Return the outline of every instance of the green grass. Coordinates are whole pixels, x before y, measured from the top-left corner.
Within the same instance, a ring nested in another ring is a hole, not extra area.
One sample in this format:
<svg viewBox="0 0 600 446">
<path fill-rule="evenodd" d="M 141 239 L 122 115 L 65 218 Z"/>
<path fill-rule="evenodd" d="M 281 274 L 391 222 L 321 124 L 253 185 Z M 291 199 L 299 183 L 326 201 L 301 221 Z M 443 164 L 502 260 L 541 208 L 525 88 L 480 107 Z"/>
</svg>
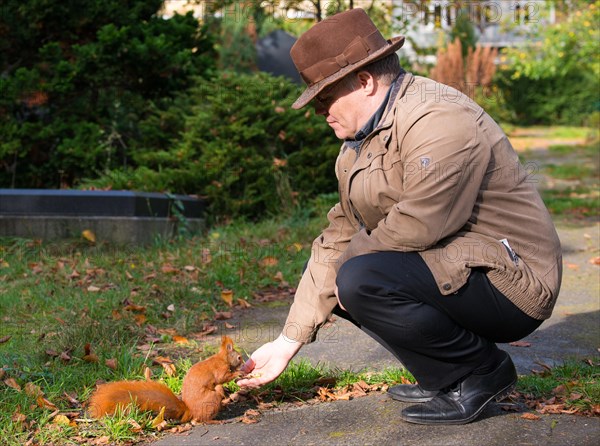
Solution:
<svg viewBox="0 0 600 446">
<path fill-rule="evenodd" d="M 282 281 L 295 285 L 310 251 L 312 240 L 326 223 L 325 214 L 336 198 L 326 195 L 293 215 L 255 224 L 240 222 L 214 228 L 203 237 L 160 242 L 148 247 L 124 248 L 107 245 L 93 245 L 81 240 L 47 243 L 32 240 L 0 239 L 0 337 L 4 342 L 0 343 L 0 436 L 6 444 L 22 444 L 29 440 L 44 444 L 69 444 L 67 439 L 84 430 L 90 438 L 104 435 L 102 431 L 83 424 L 76 426 L 57 426 L 51 417 L 53 409 L 38 407 L 34 398 L 3 383 L 11 379 L 23 388 L 28 382 L 39 386 L 48 400 L 63 412 L 79 411 L 84 416 L 83 406 L 98 380 L 141 379 L 145 366 L 151 366 L 156 376 L 161 376 L 161 367 L 152 364 L 151 352 L 172 355 L 180 372 L 177 378 L 164 378 L 177 391 L 180 378 L 191 364 L 186 358 L 197 357 L 195 341 L 187 347 L 169 343 L 173 335 L 189 336 L 202 331 L 204 324 L 214 322 L 214 312 L 230 309 L 221 296 L 222 289 L 232 289 L 234 305 L 239 297 L 252 302 L 254 291 L 282 286 Z M 118 423 L 108 428 L 114 441 L 124 438 L 118 431 L 126 428 Z M 87 344 L 99 362 L 89 362 L 84 359 Z M 65 396 L 65 391 L 81 403 L 73 405 Z M 106 360 L 116 361 L 116 368 L 107 367 Z M 212 349 L 206 348 L 202 354 L 209 355 Z"/>
<path fill-rule="evenodd" d="M 398 383 L 415 382 L 414 377 L 405 369 L 401 367 L 390 367 L 378 372 L 368 371 L 357 372 L 334 368 L 328 368 L 320 364 L 314 365 L 306 359 L 292 361 L 281 375 L 273 382 L 260 389 L 260 398 L 269 401 L 289 401 L 306 400 L 315 397 L 318 387 L 324 387 L 334 390 L 339 390 L 358 382 L 363 381 L 370 385 L 393 385 Z M 238 390 L 234 386 L 231 390 Z"/>
<path fill-rule="evenodd" d="M 507 124 L 503 124 L 503 127 L 508 134 L 517 134 L 524 136 L 535 136 L 553 139 L 577 139 L 579 138 L 586 139 L 595 133 L 593 128 L 577 126 L 540 126 L 518 127 Z"/>
<path fill-rule="evenodd" d="M 577 187 L 564 190 L 548 190 L 542 191 L 542 197 L 548 209 L 553 215 L 568 216 L 579 218 L 584 217 L 596 217 L 599 215 L 600 201 L 600 197 L 597 189 L 593 189 L 584 187 Z"/>
<path fill-rule="evenodd" d="M 548 130 L 547 136 L 550 138 L 586 138 L 589 136 L 591 129 L 587 127 L 560 126 L 559 126 L 554 126 L 550 127 L 546 127 Z"/>
<path fill-rule="evenodd" d="M 548 175 L 554 178 L 561 179 L 579 179 L 585 177 L 589 177 L 595 174 L 595 166 L 586 164 L 563 163 L 561 164 L 550 164 L 544 167 Z"/>
<path fill-rule="evenodd" d="M 600 212 L 600 140 L 581 145 L 555 145 L 549 147 L 548 152 L 551 159 L 547 162 L 544 158 L 532 159 L 533 154 L 526 152 L 519 155 L 523 163 L 533 162 L 540 170 L 535 172 L 550 179 L 546 182 L 554 186 L 541 189 L 541 195 L 547 207 L 554 217 L 565 217 L 576 220 L 591 218 L 597 218 Z"/>
<path fill-rule="evenodd" d="M 597 139 L 595 142 L 591 142 L 587 144 L 581 145 L 561 144 L 551 145 L 548 149 L 551 154 L 556 155 L 556 154 L 563 155 L 574 155 L 581 158 L 581 161 L 586 162 L 598 162 L 600 159 L 600 144 Z"/>
<path fill-rule="evenodd" d="M 517 386 L 518 391 L 536 400 L 546 401 L 554 397 L 564 404 L 566 410 L 576 408 L 582 412 L 594 413 L 594 407 L 598 408 L 600 404 L 600 363 L 595 363 L 591 360 L 586 361 L 578 360 L 570 360 L 557 367 L 547 370 L 541 374 L 533 374 L 520 377 Z"/>
</svg>

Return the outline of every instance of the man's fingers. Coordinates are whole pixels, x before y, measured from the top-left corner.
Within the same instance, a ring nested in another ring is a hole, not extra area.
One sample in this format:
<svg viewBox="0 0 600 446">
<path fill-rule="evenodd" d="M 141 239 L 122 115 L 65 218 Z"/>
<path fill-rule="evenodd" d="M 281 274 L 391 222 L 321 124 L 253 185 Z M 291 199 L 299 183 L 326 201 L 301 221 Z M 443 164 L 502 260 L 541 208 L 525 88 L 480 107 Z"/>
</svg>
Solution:
<svg viewBox="0 0 600 446">
<path fill-rule="evenodd" d="M 246 374 L 250 373 L 255 367 L 255 362 L 251 359 L 253 358 L 250 358 L 242 365 L 241 370 L 242 372 Z"/>
<path fill-rule="evenodd" d="M 250 379 L 244 379 L 237 382 L 237 384 L 241 387 L 252 388 L 256 388 L 261 386 L 262 384 L 258 378 L 254 378 Z"/>
</svg>

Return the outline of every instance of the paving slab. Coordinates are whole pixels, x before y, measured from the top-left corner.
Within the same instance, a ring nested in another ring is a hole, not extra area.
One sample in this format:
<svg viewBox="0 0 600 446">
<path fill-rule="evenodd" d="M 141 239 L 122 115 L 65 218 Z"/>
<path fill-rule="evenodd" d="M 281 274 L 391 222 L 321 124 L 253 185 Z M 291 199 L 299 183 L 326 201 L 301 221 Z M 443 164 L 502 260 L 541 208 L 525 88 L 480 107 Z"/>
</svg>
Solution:
<svg viewBox="0 0 600 446">
<path fill-rule="evenodd" d="M 463 426 L 432 426 L 412 425 L 401 421 L 398 416 L 402 408 L 409 405 L 390 400 L 384 393 L 367 397 L 265 413 L 259 423 L 248 425 L 241 423 L 217 425 L 197 425 L 189 435 L 171 436 L 156 444 L 164 446 L 209 446 L 237 445 L 241 446 L 324 445 L 391 445 L 448 446 L 485 445 L 489 446 L 528 445 L 563 446 L 568 445 L 597 446 L 600 430 L 600 419 L 561 415 L 543 415 L 540 420 L 531 421 L 520 418 L 517 414 L 504 413 L 496 406 L 488 408 L 476 422 Z"/>
<path fill-rule="evenodd" d="M 221 417 L 228 423 L 200 425 L 182 435 L 170 435 L 153 444 L 157 446 L 205 445 L 451 445 L 596 445 L 600 442 L 600 418 L 590 418 L 574 415 L 541 415 L 537 421 L 522 419 L 520 414 L 503 410 L 496 404 L 491 404 L 475 422 L 462 426 L 421 426 L 402 422 L 397 414 L 407 405 L 390 399 L 385 393 L 375 393 L 362 398 L 296 407 L 286 406 L 282 409 L 264 412 L 257 424 L 244 424 L 232 415 L 228 420 L 227 408 Z M 597 223 L 583 226 L 560 226 L 559 233 L 563 246 L 564 270 L 562 290 L 553 314 L 537 331 L 524 339 L 530 346 L 521 347 L 504 344 L 500 346 L 511 354 L 520 375 L 528 374 L 545 366 L 554 366 L 572 358 L 600 358 L 600 267 L 589 260 L 600 255 L 600 227 Z M 317 341 L 304 347 L 297 356 L 331 367 L 356 371 L 381 369 L 400 365 L 392 354 L 350 323 L 339 318 L 320 331 Z M 231 323 L 236 327 L 230 331 L 239 346 L 249 353 L 262 344 L 278 336 L 287 313 L 289 302 L 277 302 L 251 308 L 239 313 Z"/>
</svg>

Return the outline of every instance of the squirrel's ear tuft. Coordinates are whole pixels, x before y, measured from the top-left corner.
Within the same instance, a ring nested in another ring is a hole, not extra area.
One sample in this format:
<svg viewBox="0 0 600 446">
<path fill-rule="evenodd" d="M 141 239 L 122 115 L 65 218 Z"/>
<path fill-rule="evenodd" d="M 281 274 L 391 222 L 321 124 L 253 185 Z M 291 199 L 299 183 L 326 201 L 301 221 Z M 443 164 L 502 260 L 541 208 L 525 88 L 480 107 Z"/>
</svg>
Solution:
<svg viewBox="0 0 600 446">
<path fill-rule="evenodd" d="M 227 348 L 228 350 L 232 350 L 233 348 L 233 340 L 229 337 L 225 335 L 223 335 L 222 338 L 222 342 L 221 344 L 222 348 Z"/>
</svg>

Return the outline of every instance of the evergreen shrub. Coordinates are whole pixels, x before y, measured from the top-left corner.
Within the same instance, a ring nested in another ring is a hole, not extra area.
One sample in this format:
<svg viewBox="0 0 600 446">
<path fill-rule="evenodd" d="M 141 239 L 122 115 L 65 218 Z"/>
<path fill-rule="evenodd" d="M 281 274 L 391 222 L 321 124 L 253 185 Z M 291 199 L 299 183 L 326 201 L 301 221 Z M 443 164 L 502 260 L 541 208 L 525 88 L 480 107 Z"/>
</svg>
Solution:
<svg viewBox="0 0 600 446">
<path fill-rule="evenodd" d="M 301 92 L 300 88 L 284 78 L 277 78 L 264 73 L 244 74 L 221 72 L 210 80 L 198 79 L 197 85 L 187 93 L 187 101 L 191 101 L 180 137 L 163 150 L 140 150 L 134 154 L 133 161 L 135 168 L 115 169 L 96 180 L 86 182 L 88 186 L 149 190 L 167 190 L 171 192 L 198 195 L 208 199 L 209 216 L 215 219 L 234 217 L 260 218 L 266 214 L 275 214 L 288 210 L 308 197 L 337 190 L 333 164 L 341 145 L 323 118 L 315 115 L 312 109 L 294 110 L 291 105 Z"/>
<path fill-rule="evenodd" d="M 190 14 L 166 19 L 160 15 L 163 0 L 30 0 L 3 0 L 0 6 L 0 165 L 0 187 L 39 188 L 77 187 L 82 177 L 94 177 L 103 172 L 129 165 L 134 151 L 158 144 L 167 145 L 180 128 L 170 126 L 174 122 L 160 122 L 155 127 L 148 125 L 150 117 L 165 114 L 179 92 L 187 90 L 194 78 L 214 71 L 216 63 L 212 34 Z"/>
</svg>

